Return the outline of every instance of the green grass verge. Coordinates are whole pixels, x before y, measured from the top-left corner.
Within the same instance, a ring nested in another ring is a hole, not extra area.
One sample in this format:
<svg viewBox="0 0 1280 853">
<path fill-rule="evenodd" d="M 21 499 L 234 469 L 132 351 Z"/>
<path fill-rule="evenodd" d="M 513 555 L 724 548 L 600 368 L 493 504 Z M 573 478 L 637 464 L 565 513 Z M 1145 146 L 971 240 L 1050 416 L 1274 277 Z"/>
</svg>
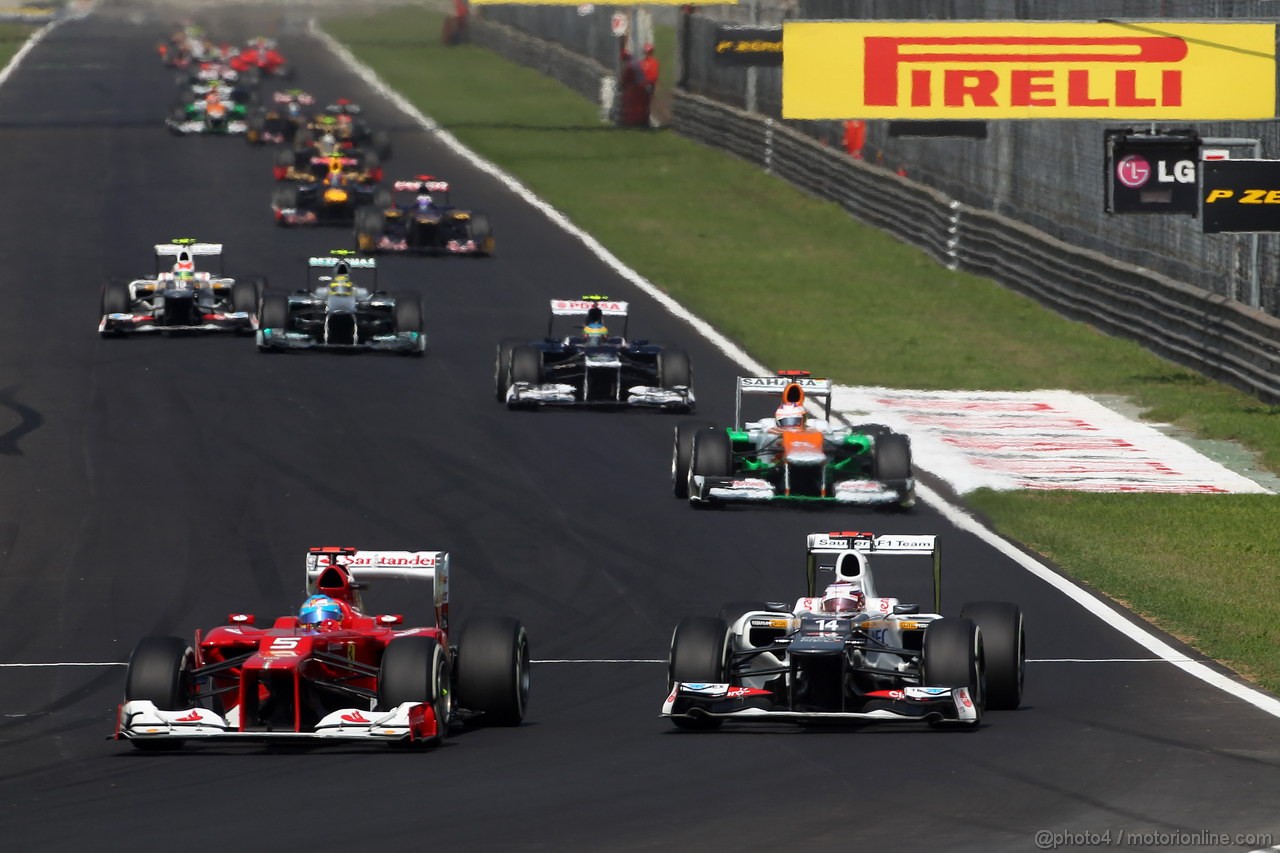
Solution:
<svg viewBox="0 0 1280 853">
<path fill-rule="evenodd" d="M 919 251 L 853 220 L 835 205 L 805 195 L 748 164 L 669 133 L 602 129 L 594 106 L 548 78 L 472 46 L 442 47 L 439 14 L 412 7 L 363 17 L 326 21 L 324 26 L 389 83 L 474 150 L 512 172 L 628 263 L 767 364 L 810 369 L 846 383 L 933 389 L 1066 389 L 1128 396 L 1154 419 L 1178 424 L 1205 437 L 1239 441 L 1259 453 L 1268 469 L 1280 470 L 1280 410 L 1159 359 L 1139 347 L 1066 320 L 985 279 L 943 269 Z M 1183 496 L 984 494 L 972 499 L 1003 533 L 1046 552 L 1070 571 L 1273 689 L 1280 689 L 1280 647 L 1266 640 L 1279 615 L 1274 571 L 1261 556 L 1280 554 L 1276 498 L 1211 498 Z M 1230 613 L 1230 623 L 1214 630 L 1204 612 Z M 1186 553 L 1186 571 L 1174 571 L 1170 555 Z M 1206 607 L 1205 588 L 1222 598 Z"/>
<path fill-rule="evenodd" d="M 30 25 L 17 23 L 0 23 L 0 68 L 4 67 L 30 36 L 37 28 Z"/>
</svg>

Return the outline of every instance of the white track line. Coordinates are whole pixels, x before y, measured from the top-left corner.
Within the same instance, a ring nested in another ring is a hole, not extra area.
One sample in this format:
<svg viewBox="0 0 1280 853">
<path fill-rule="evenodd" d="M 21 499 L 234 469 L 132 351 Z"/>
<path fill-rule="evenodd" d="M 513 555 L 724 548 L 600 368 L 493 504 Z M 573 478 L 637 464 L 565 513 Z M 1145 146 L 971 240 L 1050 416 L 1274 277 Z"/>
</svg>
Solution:
<svg viewBox="0 0 1280 853">
<path fill-rule="evenodd" d="M 422 126 L 453 152 L 500 182 L 578 240 L 600 260 L 675 316 L 686 322 L 724 354 L 746 370 L 758 375 L 769 371 L 704 320 L 697 317 L 634 270 L 627 266 L 600 243 L 498 166 L 474 153 L 387 85 L 370 69 L 358 61 L 347 49 L 318 27 L 312 19 L 311 30 L 349 69 Z M 1112 628 L 1188 674 L 1248 703 L 1273 716 L 1280 717 L 1280 699 L 1242 684 L 1202 663 L 1190 660 L 1148 628 L 1130 621 L 1115 611 L 1109 603 L 1073 583 L 983 526 L 963 509 L 944 500 L 939 494 L 921 485 L 917 493 L 955 526 L 974 535 L 1056 589 Z"/>
<path fill-rule="evenodd" d="M 17 52 L 13 56 L 0 72 L 0 86 L 4 83 L 31 50 L 55 27 L 59 25 L 63 19 L 59 18 L 49 22 L 33 33 Z"/>
</svg>

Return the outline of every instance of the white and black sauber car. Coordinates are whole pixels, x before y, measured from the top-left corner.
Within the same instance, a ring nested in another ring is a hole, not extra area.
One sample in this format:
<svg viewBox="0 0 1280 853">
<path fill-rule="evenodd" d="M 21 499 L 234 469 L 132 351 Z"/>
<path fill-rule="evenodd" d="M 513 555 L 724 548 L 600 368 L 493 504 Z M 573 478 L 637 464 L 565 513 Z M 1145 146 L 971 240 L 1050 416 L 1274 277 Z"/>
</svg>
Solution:
<svg viewBox="0 0 1280 853">
<path fill-rule="evenodd" d="M 844 532 L 808 536 L 808 595 L 795 603 L 741 602 L 727 605 L 719 617 L 687 616 L 674 631 L 669 660 L 669 691 L 661 713 L 682 729 L 716 729 L 726 720 L 815 722 L 917 721 L 940 726 L 979 727 L 984 710 L 1018 708 L 1022 698 L 1025 640 L 1021 608 L 1009 602 L 966 603 L 958 617 L 939 615 L 940 558 L 935 535 L 889 536 Z M 934 613 L 919 613 L 919 606 L 878 594 L 869 564 L 888 554 L 930 556 L 933 563 Z"/>
</svg>

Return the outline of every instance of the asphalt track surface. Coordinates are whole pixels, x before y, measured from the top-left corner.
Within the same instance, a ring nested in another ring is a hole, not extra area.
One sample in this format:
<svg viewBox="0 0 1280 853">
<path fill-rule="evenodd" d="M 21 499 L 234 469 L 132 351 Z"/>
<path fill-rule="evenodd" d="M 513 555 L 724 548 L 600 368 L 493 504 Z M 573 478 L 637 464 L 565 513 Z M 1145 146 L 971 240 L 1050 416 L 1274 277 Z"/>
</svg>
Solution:
<svg viewBox="0 0 1280 853">
<path fill-rule="evenodd" d="M 909 516 L 841 512 L 691 511 L 668 491 L 670 417 L 643 413 L 507 412 L 492 399 L 492 350 L 501 335 L 541 333 L 547 298 L 600 290 L 633 301 L 632 331 L 691 351 L 703 416 L 730 417 L 735 366 L 498 184 L 459 161 L 344 71 L 317 42 L 286 27 L 282 43 L 311 92 L 362 100 L 372 121 L 392 128 L 396 150 L 388 177 L 427 170 L 452 179 L 458 200 L 491 214 L 499 241 L 494 259 L 390 259 L 383 266 L 383 285 L 422 292 L 431 347 L 426 359 L 258 354 L 248 339 L 219 337 L 100 339 L 95 332 L 101 281 L 151 270 L 150 244 L 183 234 L 226 243 L 229 273 L 267 275 L 276 289 L 302 282 L 305 256 L 349 243 L 346 230 L 276 230 L 269 219 L 270 153 L 230 139 L 173 139 L 160 127 L 173 87 L 151 51 L 167 20 L 131 20 L 106 12 L 56 28 L 0 90 L 0 150 L 4 151 L 7 202 L 0 209 L 7 300 L 0 332 L 0 663 L 123 662 L 139 637 L 212 626 L 233 610 L 272 616 L 292 611 L 302 598 L 302 552 L 317 543 L 452 551 L 455 620 L 482 611 L 516 614 L 527 625 L 537 660 L 662 659 L 680 615 L 714 612 L 725 599 L 797 597 L 803 588 L 803 534 L 852 527 L 887 533 L 940 533 L 944 543 L 944 613 L 971 599 L 1013 599 L 1025 609 L 1031 659 L 1088 659 L 1092 662 L 1030 662 L 1023 708 L 989 715 L 982 730 L 741 728 L 712 734 L 678 733 L 658 717 L 666 670 L 650 663 L 548 663 L 535 665 L 531 709 L 521 728 L 467 730 L 430 753 L 339 747 L 297 751 L 207 747 L 147 756 L 108 739 L 123 683 L 123 667 L 0 667 L 0 847 L 9 850 L 296 848 L 601 849 L 699 849 L 782 844 L 797 848 L 1033 850 L 1035 832 L 1272 832 L 1280 842 L 1280 721 L 1179 672 L 1151 655 L 924 506 Z M 253 34 L 242 19 L 212 24 L 230 37 Z M 921 596 L 920 573 L 903 572 L 904 597 Z"/>
</svg>

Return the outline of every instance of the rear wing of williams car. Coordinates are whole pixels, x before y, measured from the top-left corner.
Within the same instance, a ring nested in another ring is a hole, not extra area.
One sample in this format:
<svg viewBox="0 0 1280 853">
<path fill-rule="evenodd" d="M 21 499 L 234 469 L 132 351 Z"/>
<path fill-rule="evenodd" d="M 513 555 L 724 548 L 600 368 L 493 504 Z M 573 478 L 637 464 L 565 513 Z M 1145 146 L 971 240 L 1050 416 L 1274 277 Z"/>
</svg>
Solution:
<svg viewBox="0 0 1280 853">
<path fill-rule="evenodd" d="M 941 613 L 941 567 L 940 546 L 936 535 L 876 535 L 866 532 L 841 531 L 809 534 L 807 538 L 807 570 L 808 596 L 818 596 L 819 574 L 831 573 L 834 580 L 855 580 L 863 562 L 856 558 L 844 560 L 843 555 L 854 552 L 866 558 L 877 556 L 926 556 L 931 559 L 934 613 Z M 868 594 L 874 594 L 874 590 L 868 590 Z"/>
<path fill-rule="evenodd" d="M 742 404 L 744 395 L 769 395 L 780 396 L 789 385 L 797 385 L 803 390 L 805 398 L 817 398 L 823 401 L 824 418 L 830 420 L 832 384 L 829 378 L 813 378 L 807 371 L 781 371 L 775 376 L 738 377 L 735 396 L 735 430 L 739 431 L 743 430 Z"/>
<path fill-rule="evenodd" d="M 577 299 L 551 299 L 547 337 L 553 337 L 553 325 L 557 317 L 586 317 L 592 308 L 598 308 L 604 317 L 623 317 L 623 327 L 622 336 L 626 337 L 629 312 L 629 306 L 627 302 L 609 299 L 608 297 L 599 295 L 587 295 Z"/>
</svg>

